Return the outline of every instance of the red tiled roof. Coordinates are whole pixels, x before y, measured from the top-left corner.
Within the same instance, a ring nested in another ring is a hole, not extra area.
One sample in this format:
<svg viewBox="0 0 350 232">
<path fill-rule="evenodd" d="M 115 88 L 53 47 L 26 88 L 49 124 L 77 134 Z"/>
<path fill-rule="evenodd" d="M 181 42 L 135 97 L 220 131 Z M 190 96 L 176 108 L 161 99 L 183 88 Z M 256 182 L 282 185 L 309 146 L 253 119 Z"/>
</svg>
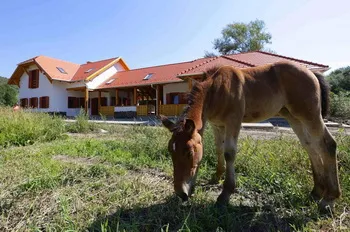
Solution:
<svg viewBox="0 0 350 232">
<path fill-rule="evenodd" d="M 7 83 L 12 84 L 19 84 L 19 80 L 25 70 L 21 67 L 27 67 L 28 65 L 35 64 L 42 70 L 43 70 L 50 81 L 55 80 L 71 82 L 72 81 L 79 81 L 84 80 L 102 69 L 113 62 L 121 62 L 121 64 L 125 69 L 129 69 L 122 59 L 117 57 L 99 61 L 93 62 L 89 62 L 81 65 L 70 62 L 65 61 L 58 59 L 40 55 L 19 63 L 18 66 Z M 63 70 L 63 74 L 59 69 Z M 91 70 L 87 72 L 90 68 Z"/>
<path fill-rule="evenodd" d="M 249 52 L 231 55 L 227 55 L 227 57 L 244 62 L 246 62 L 254 66 L 264 65 L 281 61 L 290 61 L 295 62 L 301 65 L 305 66 L 310 69 L 328 69 L 329 67 L 325 65 L 298 59 L 297 59 L 290 57 L 280 55 L 261 51 L 255 51 L 253 52 Z"/>
<path fill-rule="evenodd" d="M 45 56 L 37 56 L 34 60 L 38 65 L 51 79 L 56 80 L 66 81 L 70 81 L 71 79 L 79 68 L 79 65 L 77 64 L 61 60 Z M 62 68 L 66 73 L 61 73 L 58 69 L 58 68 Z"/>
<path fill-rule="evenodd" d="M 260 51 L 251 52 L 208 58 L 203 58 L 188 62 L 156 66 L 120 72 L 117 73 L 97 88 L 105 88 L 128 87 L 145 85 L 178 82 L 183 81 L 176 77 L 189 75 L 202 74 L 206 70 L 214 66 L 230 65 L 239 68 L 245 68 L 268 64 L 283 61 L 288 61 L 295 62 L 310 69 L 314 69 L 325 70 L 329 68 L 328 66 L 298 59 Z M 142 80 L 146 75 L 151 73 L 154 75 L 148 80 Z"/>
<path fill-rule="evenodd" d="M 176 76 L 187 71 L 193 70 L 194 67 L 199 67 L 204 64 L 216 58 L 204 58 L 188 62 L 179 63 L 164 65 L 150 67 L 118 72 L 106 81 L 106 82 L 99 86 L 99 88 L 108 88 L 123 87 L 138 86 L 154 84 L 165 83 L 181 82 L 183 81 Z M 148 74 L 152 74 L 152 77 L 148 80 L 142 80 Z M 109 83 L 109 81 L 113 81 Z"/>
<path fill-rule="evenodd" d="M 84 80 L 89 76 L 91 75 L 105 66 L 117 59 L 117 56 L 116 58 L 112 58 L 104 60 L 93 62 L 88 62 L 85 64 L 80 65 L 79 69 L 77 71 L 71 79 L 70 81 L 77 81 Z M 91 71 L 87 72 L 87 71 L 91 69 Z"/>
</svg>

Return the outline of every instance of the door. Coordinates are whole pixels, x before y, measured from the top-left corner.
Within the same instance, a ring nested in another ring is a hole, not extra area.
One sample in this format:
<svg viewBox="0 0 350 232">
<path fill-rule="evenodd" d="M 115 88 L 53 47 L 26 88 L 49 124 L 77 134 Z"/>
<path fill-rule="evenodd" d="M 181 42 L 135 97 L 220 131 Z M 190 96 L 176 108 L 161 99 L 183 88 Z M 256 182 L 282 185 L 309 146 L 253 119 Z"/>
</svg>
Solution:
<svg viewBox="0 0 350 232">
<path fill-rule="evenodd" d="M 98 109 L 98 98 L 92 98 L 91 101 L 91 115 L 97 115 L 99 114 Z"/>
</svg>

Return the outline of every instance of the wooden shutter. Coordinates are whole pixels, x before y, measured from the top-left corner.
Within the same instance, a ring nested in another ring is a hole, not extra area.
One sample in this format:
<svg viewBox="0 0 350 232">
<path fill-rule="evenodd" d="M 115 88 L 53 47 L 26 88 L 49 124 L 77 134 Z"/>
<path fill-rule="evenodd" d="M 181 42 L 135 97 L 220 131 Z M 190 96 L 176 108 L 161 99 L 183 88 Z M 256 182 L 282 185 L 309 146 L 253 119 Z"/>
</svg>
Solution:
<svg viewBox="0 0 350 232">
<path fill-rule="evenodd" d="M 29 72 L 29 75 L 28 88 L 38 88 L 39 86 L 39 70 L 33 70 Z"/>
<path fill-rule="evenodd" d="M 79 98 L 74 97 L 73 103 L 74 101 L 73 105 L 73 108 L 79 108 Z"/>
<path fill-rule="evenodd" d="M 179 96 L 179 104 L 187 104 L 187 93 L 180 93 Z"/>
<path fill-rule="evenodd" d="M 34 98 L 30 98 L 30 107 L 35 108 L 39 107 L 38 106 L 38 98 L 36 97 L 32 97 Z"/>
<path fill-rule="evenodd" d="M 102 97 L 101 100 L 101 106 L 107 106 L 107 98 L 106 97 Z"/>
<path fill-rule="evenodd" d="M 28 106 L 28 98 L 23 98 L 21 99 L 20 100 L 20 106 L 23 108 L 27 108 Z"/>
<path fill-rule="evenodd" d="M 111 104 L 109 105 L 114 106 L 116 105 L 116 97 L 112 97 L 110 98 Z"/>
<path fill-rule="evenodd" d="M 171 94 L 169 93 L 167 94 L 166 95 L 166 104 L 172 104 L 171 98 Z"/>
<path fill-rule="evenodd" d="M 49 97 L 47 96 L 43 96 L 45 97 L 40 97 L 40 108 L 49 108 Z"/>
<path fill-rule="evenodd" d="M 79 100 L 79 108 L 85 108 L 85 98 L 84 97 L 80 97 Z"/>
<path fill-rule="evenodd" d="M 68 97 L 68 108 L 74 108 L 74 103 L 75 97 Z"/>
<path fill-rule="evenodd" d="M 27 74 L 29 75 L 28 82 L 28 88 L 32 88 L 32 72 L 31 71 Z"/>
</svg>

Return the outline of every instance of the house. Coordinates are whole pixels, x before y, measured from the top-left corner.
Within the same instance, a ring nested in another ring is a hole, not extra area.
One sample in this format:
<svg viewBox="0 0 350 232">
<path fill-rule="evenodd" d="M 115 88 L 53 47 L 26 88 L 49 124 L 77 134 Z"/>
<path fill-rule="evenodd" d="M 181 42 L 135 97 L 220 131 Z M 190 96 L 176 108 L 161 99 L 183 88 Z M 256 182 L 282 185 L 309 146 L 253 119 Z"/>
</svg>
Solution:
<svg viewBox="0 0 350 232">
<path fill-rule="evenodd" d="M 25 108 L 29 107 L 36 111 L 55 113 L 70 116 L 76 116 L 82 107 L 90 116 L 103 115 L 117 117 L 131 117 L 152 114 L 162 114 L 170 116 L 179 115 L 186 104 L 186 93 L 191 89 L 193 80 L 202 77 L 205 70 L 213 66 L 230 65 L 239 68 L 253 67 L 280 61 L 290 61 L 304 66 L 313 71 L 324 72 L 330 68 L 325 65 L 260 51 L 206 58 L 202 58 L 191 61 L 143 68 L 135 69 L 130 69 L 123 59 L 119 57 L 93 62 L 87 62 L 81 65 L 45 56 L 38 56 L 25 61 L 19 64 L 7 83 L 19 86 L 20 105 Z"/>
</svg>

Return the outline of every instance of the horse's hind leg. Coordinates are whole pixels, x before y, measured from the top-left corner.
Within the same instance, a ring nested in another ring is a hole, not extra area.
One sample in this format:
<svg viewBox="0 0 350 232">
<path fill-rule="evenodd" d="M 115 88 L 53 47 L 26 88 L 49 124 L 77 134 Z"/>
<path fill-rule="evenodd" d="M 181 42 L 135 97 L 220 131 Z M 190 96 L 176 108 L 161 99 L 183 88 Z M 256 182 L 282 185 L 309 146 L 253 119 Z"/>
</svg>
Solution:
<svg viewBox="0 0 350 232">
<path fill-rule="evenodd" d="M 318 154 L 320 154 L 321 158 L 323 162 L 324 172 L 324 179 L 325 191 L 322 200 L 320 204 L 321 208 L 325 208 L 327 206 L 333 207 L 334 200 L 340 197 L 341 193 L 338 176 L 338 169 L 336 151 L 336 143 L 326 127 L 323 126 L 323 133 L 319 138 L 315 138 L 313 144 L 314 148 Z M 324 125 L 323 120 L 322 123 Z"/>
<path fill-rule="evenodd" d="M 318 201 L 319 200 L 323 197 L 323 195 L 325 188 L 323 175 L 324 177 L 324 172 L 323 163 L 321 158 L 317 153 L 311 146 L 311 139 L 303 126 L 301 121 L 292 116 L 289 112 L 286 111 L 280 114 L 286 118 L 295 133 L 298 137 L 301 143 L 301 144 L 307 152 L 308 153 L 311 164 L 312 172 L 313 173 L 314 185 L 311 195 L 314 199 Z"/>
<path fill-rule="evenodd" d="M 220 180 L 223 175 L 225 171 L 225 167 L 224 150 L 224 141 L 225 129 L 224 127 L 220 127 L 213 125 L 212 126 L 213 130 L 215 139 L 216 152 L 217 158 L 217 164 L 216 173 L 212 180 L 212 182 L 216 183 Z"/>
<path fill-rule="evenodd" d="M 322 118 L 318 117 L 313 120 L 300 120 L 285 112 L 283 116 L 290 122 L 293 129 L 299 138 L 303 146 L 307 151 L 309 155 L 312 167 L 314 182 L 314 187 L 311 193 L 315 200 L 322 199 L 319 206 L 323 209 L 327 206 L 332 207 L 335 199 L 340 197 L 341 192 L 340 190 L 338 176 L 336 154 L 336 143 L 323 122 Z"/>
</svg>

